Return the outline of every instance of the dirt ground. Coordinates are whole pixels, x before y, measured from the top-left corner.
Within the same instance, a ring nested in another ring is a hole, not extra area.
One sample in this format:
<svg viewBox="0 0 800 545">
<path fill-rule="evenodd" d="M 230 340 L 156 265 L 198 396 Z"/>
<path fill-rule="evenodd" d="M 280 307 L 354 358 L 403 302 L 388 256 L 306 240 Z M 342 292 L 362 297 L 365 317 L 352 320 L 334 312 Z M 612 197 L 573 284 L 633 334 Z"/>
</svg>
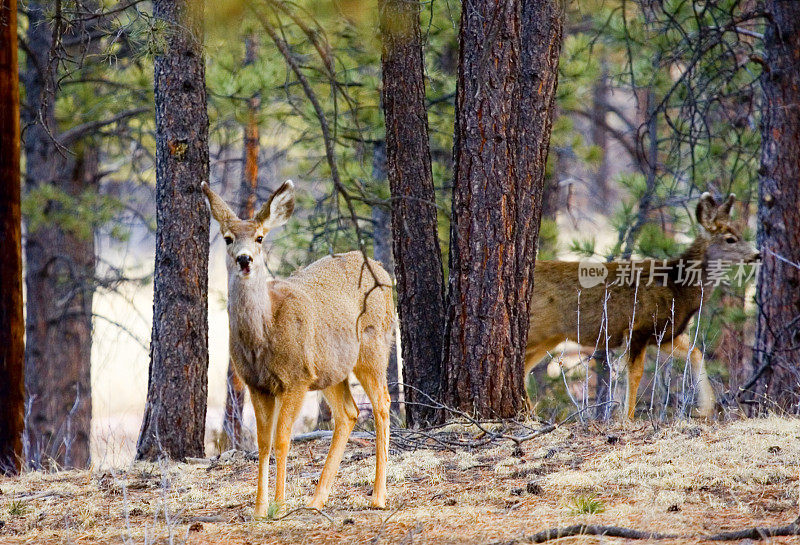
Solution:
<svg viewBox="0 0 800 545">
<path fill-rule="evenodd" d="M 476 443 L 472 448 L 461 446 L 450 450 L 410 447 L 412 437 L 398 434 L 390 455 L 388 509 L 375 511 L 368 506 L 374 470 L 374 444 L 361 438 L 350 442 L 331 497 L 323 513 L 299 509 L 310 498 L 330 440 L 294 443 L 290 452 L 287 516 L 278 520 L 254 521 L 251 516 L 254 504 L 256 463 L 243 453 L 229 453 L 220 458 L 183 463 L 139 463 L 114 471 L 31 472 L 17 478 L 0 478 L 0 543 L 187 543 L 191 544 L 332 543 L 492 543 L 518 539 L 544 529 L 583 523 L 617 525 L 641 530 L 691 536 L 660 543 L 701 543 L 703 535 L 746 527 L 787 525 L 797 518 L 800 469 L 800 420 L 773 418 L 717 424 L 680 422 L 664 427 L 645 422 L 607 426 L 572 424 L 523 443 L 521 452 L 507 439 L 476 446 L 487 438 L 471 426 L 454 424 L 437 432 L 438 439 Z M 581 536 L 561 539 L 559 543 L 623 543 L 618 538 Z M 800 543 L 800 537 L 768 538 L 765 543 Z M 430 445 L 442 443 L 415 437 Z"/>
</svg>

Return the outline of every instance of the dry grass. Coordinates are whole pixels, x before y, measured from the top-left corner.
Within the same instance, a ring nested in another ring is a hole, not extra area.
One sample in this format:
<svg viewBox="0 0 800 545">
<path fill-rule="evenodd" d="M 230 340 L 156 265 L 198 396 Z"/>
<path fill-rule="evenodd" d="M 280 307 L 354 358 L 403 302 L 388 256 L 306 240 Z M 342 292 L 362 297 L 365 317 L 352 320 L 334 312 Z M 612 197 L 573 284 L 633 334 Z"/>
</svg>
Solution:
<svg viewBox="0 0 800 545">
<path fill-rule="evenodd" d="M 512 457 L 510 444 L 455 453 L 422 450 L 392 453 L 389 471 L 389 508 L 384 512 L 367 508 L 374 468 L 373 446 L 350 443 L 326 513 L 332 520 L 310 511 L 298 511 L 279 521 L 253 521 L 250 517 L 253 508 L 256 464 L 240 455 L 214 464 L 135 464 L 125 469 L 104 472 L 72 471 L 51 474 L 29 473 L 17 479 L 0 479 L 0 543 L 311 543 L 484 543 L 513 538 L 547 528 L 584 522 L 621 525 L 643 530 L 696 535 L 752 526 L 786 524 L 798 517 L 798 479 L 800 475 L 800 420 L 771 418 L 712 425 L 684 422 L 656 430 L 648 423 L 602 427 L 567 426 L 524 444 L 524 457 Z M 292 445 L 288 488 L 289 510 L 302 505 L 311 495 L 327 449 L 327 440 Z M 560 540 L 566 543 L 596 543 L 617 541 L 609 538 L 579 537 Z M 798 538 L 777 538 L 772 543 L 798 543 Z M 699 543 L 701 539 L 685 539 L 680 543 Z"/>
</svg>

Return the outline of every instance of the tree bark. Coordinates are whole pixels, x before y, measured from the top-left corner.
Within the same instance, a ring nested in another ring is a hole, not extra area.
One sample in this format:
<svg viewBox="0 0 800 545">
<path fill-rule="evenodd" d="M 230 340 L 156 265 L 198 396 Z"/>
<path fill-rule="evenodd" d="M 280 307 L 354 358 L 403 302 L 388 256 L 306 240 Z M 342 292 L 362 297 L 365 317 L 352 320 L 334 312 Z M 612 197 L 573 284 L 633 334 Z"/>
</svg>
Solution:
<svg viewBox="0 0 800 545">
<path fill-rule="evenodd" d="M 248 99 L 247 110 L 247 122 L 244 129 L 242 177 L 239 194 L 239 208 L 237 212 L 240 218 L 252 218 L 255 212 L 258 182 L 259 131 L 258 116 L 258 110 L 260 106 L 260 98 L 257 94 Z M 244 403 L 246 394 L 245 385 L 235 372 L 233 362 L 229 361 L 226 383 L 227 389 L 223 428 L 228 440 L 228 447 L 235 449 L 250 448 L 243 443 L 242 427 Z M 245 39 L 245 51 L 244 66 L 252 65 L 256 61 L 258 45 L 254 34 L 249 34 Z"/>
<path fill-rule="evenodd" d="M 29 226 L 25 242 L 27 299 L 26 310 L 25 387 L 30 407 L 25 435 L 26 460 L 32 467 L 87 467 L 90 461 L 91 393 L 90 370 L 91 364 L 92 304 L 94 290 L 95 264 L 93 232 L 88 237 L 65 229 L 56 221 L 47 220 L 47 215 L 58 214 L 64 204 L 51 200 L 42 212 L 45 216 L 44 226 L 36 229 Z M 27 62 L 23 78 L 27 103 L 22 115 L 26 128 L 24 142 L 26 161 L 25 181 L 28 191 L 50 184 L 70 197 L 79 197 L 84 191 L 97 189 L 97 155 L 90 146 L 76 145 L 68 153 L 58 148 L 54 139 L 58 137 L 54 108 L 55 100 L 56 63 L 50 60 L 53 32 L 45 13 L 46 7 L 38 3 L 28 3 Z"/>
<path fill-rule="evenodd" d="M 382 264 L 393 279 L 394 277 L 394 261 L 392 247 L 391 210 L 381 205 L 373 205 L 371 211 L 371 217 L 373 224 L 373 258 Z M 399 395 L 400 389 L 396 342 L 392 342 L 387 374 L 387 379 L 391 402 L 389 411 L 397 417 L 400 413 L 400 404 Z M 379 141 L 373 145 L 372 175 L 374 181 L 385 184 L 387 180 L 386 163 L 386 149 L 385 142 Z"/>
<path fill-rule="evenodd" d="M 153 460 L 165 455 L 173 459 L 203 456 L 207 393 L 208 353 L 208 276 L 209 214 L 200 189 L 201 183 L 208 180 L 208 125 L 202 44 L 202 2 L 185 0 L 155 0 L 154 17 L 164 24 L 165 49 L 155 56 L 154 65 L 156 120 L 156 199 L 157 223 L 154 292 L 154 312 L 147 403 L 137 448 L 137 459 Z"/>
<path fill-rule="evenodd" d="M 759 187 L 758 240 L 763 262 L 759 273 L 756 302 L 758 307 L 757 328 L 754 350 L 752 379 L 744 386 L 743 395 L 754 413 L 778 410 L 794 414 L 800 413 L 800 266 L 800 155 L 800 34 L 800 3 L 786 0 L 769 0 L 764 4 L 767 15 L 764 42 L 766 67 L 760 78 L 765 101 L 762 119 L 762 148 Z"/>
<path fill-rule="evenodd" d="M 0 374 L 3 378 L 0 382 L 0 474 L 15 474 L 19 472 L 22 458 L 22 438 L 24 423 L 24 327 L 22 283 L 20 155 L 19 69 L 17 55 L 17 0 L 0 0 L 0 151 L 0 238 L 3 242 L 4 253 L 0 263 Z"/>
<path fill-rule="evenodd" d="M 608 210 L 610 201 L 609 174 L 609 163 L 607 158 L 608 142 L 608 135 L 606 129 L 606 118 L 607 110 L 606 103 L 608 99 L 608 66 L 604 59 L 602 63 L 602 72 L 600 77 L 593 86 L 592 95 L 592 108 L 591 113 L 592 117 L 591 138 L 592 145 L 597 146 L 601 151 L 601 160 L 596 172 L 593 176 L 594 180 L 592 191 L 596 198 L 597 209 L 604 212 Z"/>
<path fill-rule="evenodd" d="M 424 73 L 419 17 L 420 4 L 416 1 L 398 0 L 380 0 L 380 20 L 382 40 L 383 100 L 386 129 L 386 161 L 392 199 L 392 228 L 404 379 L 407 423 L 411 426 L 421 426 L 434 421 L 435 415 L 429 399 L 438 397 L 441 378 L 441 333 L 444 320 L 444 284 L 429 144 L 425 96 Z"/>
<path fill-rule="evenodd" d="M 562 30 L 562 14 L 559 0 L 499 1 L 465 0 L 462 7 L 456 116 L 455 173 L 451 238 L 448 310 L 444 342 L 444 401 L 449 405 L 482 418 L 513 417 L 524 409 L 523 362 L 529 322 L 529 303 L 532 292 L 535 255 L 540 217 L 544 170 L 548 151 Z"/>
</svg>

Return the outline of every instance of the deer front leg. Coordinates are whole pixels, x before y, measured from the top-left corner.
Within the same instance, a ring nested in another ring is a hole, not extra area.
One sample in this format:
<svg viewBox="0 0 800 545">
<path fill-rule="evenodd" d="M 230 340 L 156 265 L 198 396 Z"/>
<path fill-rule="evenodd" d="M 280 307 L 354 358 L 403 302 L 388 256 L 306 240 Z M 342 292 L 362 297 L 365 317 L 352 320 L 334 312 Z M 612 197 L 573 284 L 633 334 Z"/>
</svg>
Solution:
<svg viewBox="0 0 800 545">
<path fill-rule="evenodd" d="M 626 404 L 627 410 L 627 420 L 633 420 L 635 411 L 638 388 L 643 374 L 644 360 L 646 352 L 646 347 L 642 347 L 638 352 L 632 352 L 628 365 L 627 390 Z"/>
<path fill-rule="evenodd" d="M 292 426 L 301 408 L 308 388 L 304 386 L 284 393 L 279 396 L 280 407 L 276 423 L 275 438 L 276 478 L 275 501 L 282 509 L 285 502 L 286 468 L 288 452 L 290 446 Z"/>
<path fill-rule="evenodd" d="M 312 500 L 308 505 L 313 508 L 321 509 L 329 496 L 331 487 L 341 461 L 348 438 L 358 418 L 358 409 L 350 391 L 349 385 L 346 380 L 322 391 L 328 403 L 334 419 L 334 431 L 329 451 Z"/>
<path fill-rule="evenodd" d="M 266 516 L 268 505 L 269 461 L 274 430 L 274 421 L 275 397 L 251 387 L 250 392 L 256 418 L 259 463 L 256 502 L 254 513 L 254 518 L 262 518 Z"/>
</svg>

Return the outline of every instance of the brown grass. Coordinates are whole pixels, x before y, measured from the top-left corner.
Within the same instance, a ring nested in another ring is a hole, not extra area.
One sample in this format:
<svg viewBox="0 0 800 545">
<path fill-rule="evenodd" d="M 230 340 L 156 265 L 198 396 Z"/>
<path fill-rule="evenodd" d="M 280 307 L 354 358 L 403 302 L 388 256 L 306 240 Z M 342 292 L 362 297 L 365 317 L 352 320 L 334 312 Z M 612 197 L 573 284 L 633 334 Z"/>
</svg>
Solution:
<svg viewBox="0 0 800 545">
<path fill-rule="evenodd" d="M 333 521 L 320 514 L 301 509 L 278 521 L 254 521 L 250 518 L 254 500 L 256 463 L 240 455 L 209 464 L 137 464 L 116 471 L 90 472 L 28 473 L 19 478 L 0 478 L 0 543 L 170 543 L 239 543 L 484 543 L 512 539 L 550 527 L 582 523 L 621 525 L 641 530 L 699 536 L 723 530 L 788 524 L 798 516 L 798 481 L 800 470 L 800 420 L 772 418 L 715 425 L 681 422 L 658 429 L 643 421 L 632 425 L 590 426 L 570 425 L 525 443 L 523 457 L 513 457 L 510 443 L 455 453 L 424 450 L 391 453 L 389 472 L 389 508 L 384 512 L 367 508 L 374 466 L 373 446 L 350 443 L 326 513 Z M 288 493 L 290 511 L 309 500 L 328 445 L 327 439 L 291 447 Z M 597 543 L 620 541 L 587 536 L 561 539 L 560 543 Z M 602 513 L 581 514 L 581 506 L 588 501 L 601 501 Z M 769 543 L 798 543 L 797 537 L 772 539 Z M 700 543 L 699 537 L 678 542 Z"/>
</svg>

